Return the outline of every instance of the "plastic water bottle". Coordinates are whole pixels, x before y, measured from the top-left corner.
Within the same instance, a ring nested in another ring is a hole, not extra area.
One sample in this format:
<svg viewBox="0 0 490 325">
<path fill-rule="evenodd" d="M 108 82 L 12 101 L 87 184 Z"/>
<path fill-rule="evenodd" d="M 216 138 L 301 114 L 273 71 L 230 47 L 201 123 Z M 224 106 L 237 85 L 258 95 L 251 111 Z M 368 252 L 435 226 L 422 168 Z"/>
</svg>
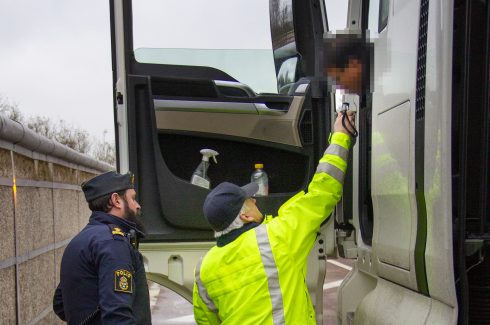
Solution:
<svg viewBox="0 0 490 325">
<path fill-rule="evenodd" d="M 266 172 L 262 169 L 265 167 L 261 163 L 257 163 L 254 165 L 255 169 L 251 176 L 251 182 L 254 182 L 258 184 L 258 190 L 256 194 L 256 196 L 267 196 L 269 192 L 268 180 L 268 176 Z"/>
</svg>

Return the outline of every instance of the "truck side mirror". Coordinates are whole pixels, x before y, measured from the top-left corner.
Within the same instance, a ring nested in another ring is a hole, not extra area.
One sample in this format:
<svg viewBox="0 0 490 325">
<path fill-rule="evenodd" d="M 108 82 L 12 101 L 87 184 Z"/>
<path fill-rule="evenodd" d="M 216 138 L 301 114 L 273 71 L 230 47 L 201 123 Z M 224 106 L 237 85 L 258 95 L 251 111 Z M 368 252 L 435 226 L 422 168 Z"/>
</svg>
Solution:
<svg viewBox="0 0 490 325">
<path fill-rule="evenodd" d="M 286 60 L 281 64 L 277 77 L 277 86 L 279 94 L 287 94 L 296 81 L 296 75 L 298 59 L 297 57 L 293 57 Z"/>
</svg>

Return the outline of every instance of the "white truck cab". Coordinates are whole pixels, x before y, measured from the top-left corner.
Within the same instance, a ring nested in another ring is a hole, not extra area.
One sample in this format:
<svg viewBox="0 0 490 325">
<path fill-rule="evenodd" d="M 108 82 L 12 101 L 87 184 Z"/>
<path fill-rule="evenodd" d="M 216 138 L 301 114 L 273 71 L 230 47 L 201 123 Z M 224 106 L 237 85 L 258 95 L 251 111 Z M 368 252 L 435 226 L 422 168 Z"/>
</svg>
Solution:
<svg viewBox="0 0 490 325">
<path fill-rule="evenodd" d="M 220 152 L 218 164 L 209 167 L 211 188 L 226 180 L 240 185 L 248 183 L 255 163 L 263 163 L 269 176 L 269 196 L 256 199 L 263 213 L 275 215 L 279 206 L 294 194 L 305 189 L 325 148 L 335 113 L 336 94 L 324 72 L 330 58 L 325 49 L 339 38 L 364 43 L 363 67 L 365 71 L 357 112 L 358 137 L 350 158 L 343 199 L 327 223 L 323 225 L 309 259 L 307 281 L 320 325 L 323 321 L 322 289 L 328 255 L 355 259 L 354 267 L 338 289 L 338 324 L 490 324 L 490 261 L 487 257 L 490 236 L 489 161 L 490 1 L 369 0 L 333 1 L 314 0 L 221 1 L 111 0 L 115 121 L 119 172 L 130 170 L 136 175 L 136 186 L 148 236 L 140 243 L 149 278 L 191 301 L 195 264 L 215 242 L 201 209 L 209 190 L 189 183 L 193 172 L 200 161 L 200 149 L 209 148 Z M 342 12 L 345 25 L 332 24 Z"/>
</svg>

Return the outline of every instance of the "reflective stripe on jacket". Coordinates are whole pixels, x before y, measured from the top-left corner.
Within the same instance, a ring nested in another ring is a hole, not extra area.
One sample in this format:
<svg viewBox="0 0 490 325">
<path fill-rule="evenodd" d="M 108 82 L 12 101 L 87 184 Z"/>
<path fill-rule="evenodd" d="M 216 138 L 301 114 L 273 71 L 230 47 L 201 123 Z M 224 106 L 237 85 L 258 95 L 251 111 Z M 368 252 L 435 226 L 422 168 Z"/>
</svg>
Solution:
<svg viewBox="0 0 490 325">
<path fill-rule="evenodd" d="M 196 268 L 193 297 L 194 313 L 197 324 L 249 324 L 253 325 L 262 324 L 316 324 L 315 315 L 306 284 L 305 278 L 307 257 L 313 246 L 321 224 L 330 215 L 341 196 L 350 139 L 345 133 L 334 133 L 331 138 L 331 144 L 320 161 L 315 174 L 306 194 L 302 191 L 294 196 L 281 206 L 276 217 L 242 234 L 232 242 L 222 247 L 214 246 L 204 257 Z"/>
</svg>

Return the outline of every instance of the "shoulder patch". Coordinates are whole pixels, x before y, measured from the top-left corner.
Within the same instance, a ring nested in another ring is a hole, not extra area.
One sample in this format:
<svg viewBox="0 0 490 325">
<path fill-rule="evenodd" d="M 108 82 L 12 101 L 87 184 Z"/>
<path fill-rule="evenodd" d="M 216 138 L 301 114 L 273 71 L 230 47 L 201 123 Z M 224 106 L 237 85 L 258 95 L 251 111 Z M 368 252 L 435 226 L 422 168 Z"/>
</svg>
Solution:
<svg viewBox="0 0 490 325">
<path fill-rule="evenodd" d="M 132 273 L 128 271 L 123 269 L 119 269 L 114 272 L 114 289 L 116 292 L 133 293 L 132 287 L 133 282 L 133 278 Z"/>
<path fill-rule="evenodd" d="M 112 234 L 115 235 L 119 235 L 124 237 L 125 235 L 119 227 L 116 227 L 112 229 Z"/>
</svg>

